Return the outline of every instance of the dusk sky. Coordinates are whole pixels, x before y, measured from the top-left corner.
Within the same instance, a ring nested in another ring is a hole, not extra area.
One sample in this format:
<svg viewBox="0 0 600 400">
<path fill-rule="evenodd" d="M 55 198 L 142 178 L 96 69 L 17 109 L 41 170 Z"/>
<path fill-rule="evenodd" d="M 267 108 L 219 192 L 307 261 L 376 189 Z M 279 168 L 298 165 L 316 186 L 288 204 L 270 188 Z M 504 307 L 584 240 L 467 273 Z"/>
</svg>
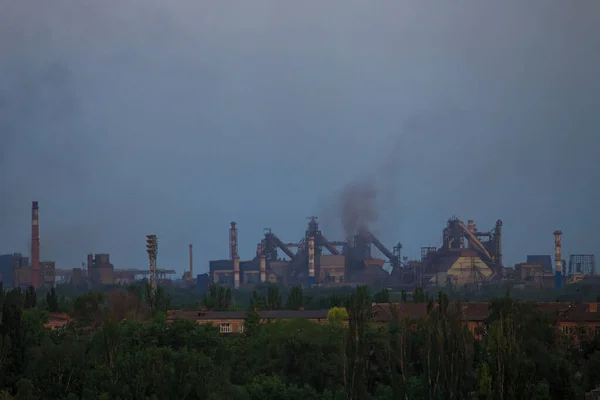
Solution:
<svg viewBox="0 0 600 400">
<path fill-rule="evenodd" d="M 241 259 L 251 259 L 266 227 L 288 242 L 302 239 L 309 215 L 318 215 L 323 233 L 332 241 L 344 238 L 339 209 L 340 194 L 348 183 L 371 182 L 377 189 L 377 219 L 370 228 L 390 248 L 400 240 L 405 257 L 418 258 L 421 246 L 439 245 L 447 218 L 474 219 L 480 230 L 492 229 L 497 219 L 504 220 L 504 253 L 506 266 L 525 260 L 527 254 L 553 254 L 553 230 L 564 230 L 563 254 L 600 253 L 600 1 L 373 1 L 240 1 L 134 1 L 0 0 L 0 253 L 29 252 L 31 200 L 40 201 L 41 259 L 57 260 L 57 268 L 77 268 L 89 252 L 110 254 L 115 268 L 146 268 L 145 235 L 153 232 L 159 239 L 158 267 L 184 271 L 188 262 L 188 243 L 194 244 L 195 272 L 207 272 L 209 259 L 227 258 L 229 221 L 238 222 Z"/>
</svg>

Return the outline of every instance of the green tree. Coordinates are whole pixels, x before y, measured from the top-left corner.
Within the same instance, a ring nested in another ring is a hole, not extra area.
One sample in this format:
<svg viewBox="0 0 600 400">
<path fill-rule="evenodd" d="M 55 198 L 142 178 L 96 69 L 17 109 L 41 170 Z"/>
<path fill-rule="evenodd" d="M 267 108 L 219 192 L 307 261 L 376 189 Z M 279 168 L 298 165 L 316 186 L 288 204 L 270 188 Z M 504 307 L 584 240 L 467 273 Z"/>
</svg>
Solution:
<svg viewBox="0 0 600 400">
<path fill-rule="evenodd" d="M 488 365 L 483 361 L 479 366 L 477 371 L 478 387 L 478 398 L 481 400 L 492 400 L 492 378 L 489 373 Z"/>
<path fill-rule="evenodd" d="M 208 291 L 204 295 L 202 303 L 204 307 L 210 310 L 227 310 L 231 309 L 232 305 L 232 296 L 231 289 L 215 284 L 211 284 Z"/>
<path fill-rule="evenodd" d="M 270 310 L 276 310 L 281 308 L 282 298 L 280 294 L 279 293 L 279 289 L 275 286 L 269 286 L 267 294 L 266 308 Z"/>
<path fill-rule="evenodd" d="M 340 307 L 334 307 L 329 310 L 327 315 L 328 323 L 332 326 L 338 328 L 342 328 L 344 321 L 348 320 L 349 316 L 346 308 Z"/>
<path fill-rule="evenodd" d="M 35 288 L 33 286 L 29 286 L 26 290 L 25 292 L 25 296 L 23 308 L 26 309 L 34 308 L 36 306 L 37 302 L 37 297 Z"/>
<path fill-rule="evenodd" d="M 406 290 L 402 290 L 401 293 L 401 302 L 403 303 L 407 303 L 407 295 Z"/>
<path fill-rule="evenodd" d="M 379 292 L 374 295 L 373 301 L 376 303 L 389 303 L 390 301 L 390 295 L 389 290 L 384 288 Z"/>
<path fill-rule="evenodd" d="M 293 310 L 298 310 L 304 306 L 304 300 L 302 288 L 299 286 L 294 286 L 290 291 L 286 304 L 286 309 Z"/>
<path fill-rule="evenodd" d="M 49 312 L 58 312 L 58 297 L 54 288 L 51 288 L 50 292 L 46 294 L 46 301 L 48 308 Z"/>
<path fill-rule="evenodd" d="M 423 303 L 428 302 L 428 295 L 424 288 L 422 287 L 416 287 L 413 293 L 413 301 L 417 303 Z"/>
<path fill-rule="evenodd" d="M 347 332 L 345 343 L 344 374 L 344 384 L 348 400 L 365 398 L 366 394 L 365 377 L 366 379 L 366 350 L 365 333 L 370 316 L 368 288 L 365 286 L 357 286 L 355 293 L 351 295 L 347 302 L 346 308 L 349 316 L 349 326 Z"/>
<path fill-rule="evenodd" d="M 260 327 L 260 317 L 257 311 L 252 308 L 250 308 L 244 321 L 244 332 L 246 336 L 255 336 L 259 333 Z"/>
</svg>

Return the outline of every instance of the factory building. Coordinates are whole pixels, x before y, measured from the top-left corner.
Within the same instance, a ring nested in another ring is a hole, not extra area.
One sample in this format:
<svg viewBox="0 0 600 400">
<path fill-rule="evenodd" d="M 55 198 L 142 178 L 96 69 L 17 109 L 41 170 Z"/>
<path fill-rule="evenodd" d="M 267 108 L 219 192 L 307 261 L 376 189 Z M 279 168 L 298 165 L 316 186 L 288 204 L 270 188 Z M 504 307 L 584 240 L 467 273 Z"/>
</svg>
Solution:
<svg viewBox="0 0 600 400">
<path fill-rule="evenodd" d="M 425 247 L 421 249 L 421 262 L 411 262 L 399 271 L 399 280 L 402 287 L 429 286 L 442 286 L 451 285 L 457 287 L 468 285 L 479 285 L 491 283 L 503 279 L 505 274 L 502 262 L 502 221 L 498 220 L 493 230 L 485 232 L 479 231 L 474 221 L 470 220 L 465 224 L 457 218 L 451 218 L 444 229 L 442 238 L 443 244 L 441 248 Z"/>
<path fill-rule="evenodd" d="M 0 256 L 0 281 L 2 281 L 4 287 L 26 287 L 33 286 L 37 288 L 43 285 L 53 286 L 56 268 L 54 261 L 40 261 L 39 213 L 39 208 L 37 200 L 32 202 L 31 227 L 31 258 L 24 256 L 19 253 L 4 255 Z"/>
<path fill-rule="evenodd" d="M 114 284 L 114 266 L 110 262 L 110 255 L 105 253 L 100 254 L 88 254 L 87 259 L 87 275 L 91 283 L 95 284 L 108 285 Z"/>
<path fill-rule="evenodd" d="M 345 241 L 332 242 L 325 237 L 319 228 L 316 217 L 310 217 L 307 229 L 303 238 L 298 242 L 284 242 L 270 230 L 266 230 L 264 237 L 258 245 L 254 258 L 250 260 L 240 261 L 237 242 L 237 225 L 232 221 L 230 231 L 230 259 L 209 261 L 209 275 L 211 282 L 238 288 L 243 287 L 251 287 L 259 283 L 279 283 L 285 285 L 319 286 L 323 287 L 352 284 L 371 284 L 375 282 L 384 283 L 389 280 L 389 274 L 383 268 L 388 260 L 393 267 L 399 266 L 399 254 L 390 251 L 370 232 L 364 231 Z M 379 259 L 371 256 L 372 245 L 381 251 L 388 259 Z M 286 258 L 281 257 L 279 252 L 283 253 Z M 402 246 L 395 246 L 395 251 Z"/>
</svg>

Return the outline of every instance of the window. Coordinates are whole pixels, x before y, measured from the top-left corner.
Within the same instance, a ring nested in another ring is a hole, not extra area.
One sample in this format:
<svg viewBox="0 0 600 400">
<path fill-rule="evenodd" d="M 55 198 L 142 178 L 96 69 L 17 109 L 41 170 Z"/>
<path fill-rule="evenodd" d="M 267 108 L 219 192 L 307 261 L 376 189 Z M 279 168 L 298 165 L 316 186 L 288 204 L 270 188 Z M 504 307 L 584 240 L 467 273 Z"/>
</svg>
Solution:
<svg viewBox="0 0 600 400">
<path fill-rule="evenodd" d="M 565 335 L 569 335 L 569 332 L 570 330 L 568 326 L 563 326 L 562 329 L 563 334 Z"/>
<path fill-rule="evenodd" d="M 600 336 L 600 326 L 597 326 L 593 329 L 595 329 L 595 334 L 596 336 Z"/>
<path fill-rule="evenodd" d="M 238 331 L 239 333 L 243 333 L 244 331 L 244 326 L 245 325 L 241 324 L 238 327 Z"/>
<path fill-rule="evenodd" d="M 231 324 L 220 324 L 220 333 L 230 333 L 232 332 L 232 328 Z"/>
</svg>

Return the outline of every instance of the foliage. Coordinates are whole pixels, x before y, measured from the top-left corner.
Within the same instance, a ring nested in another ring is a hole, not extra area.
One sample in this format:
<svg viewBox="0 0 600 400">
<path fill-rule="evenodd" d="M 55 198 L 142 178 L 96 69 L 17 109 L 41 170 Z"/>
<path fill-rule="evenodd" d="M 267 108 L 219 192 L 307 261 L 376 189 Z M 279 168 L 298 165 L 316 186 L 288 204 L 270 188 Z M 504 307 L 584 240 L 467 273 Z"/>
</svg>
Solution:
<svg viewBox="0 0 600 400">
<path fill-rule="evenodd" d="M 338 307 L 333 307 L 328 311 L 327 318 L 330 325 L 334 327 L 343 327 L 343 322 L 349 319 L 349 315 L 346 308 Z"/>
<path fill-rule="evenodd" d="M 286 309 L 293 310 L 297 310 L 304 307 L 304 300 L 302 288 L 299 286 L 294 286 L 290 291 L 286 303 Z"/>
<path fill-rule="evenodd" d="M 202 304 L 206 309 L 213 310 L 228 310 L 232 308 L 232 296 L 230 287 L 229 289 L 219 285 L 213 284 L 209 287 L 209 291 L 205 294 L 203 299 Z"/>
<path fill-rule="evenodd" d="M 489 302 L 490 313 L 480 341 L 475 339 L 465 324 L 462 305 L 441 292 L 432 297 L 423 290 L 415 291 L 414 301 L 428 302 L 428 315 L 419 319 L 403 318 L 393 306 L 389 324 L 374 325 L 371 321 L 371 303 L 373 299 L 386 300 L 385 290 L 371 297 L 366 287 L 359 287 L 353 292 L 336 292 L 323 295 L 312 289 L 292 288 L 288 294 L 275 285 L 264 285 L 258 288 L 252 301 L 257 308 L 279 309 L 284 295 L 286 308 L 297 309 L 299 304 L 323 304 L 329 309 L 327 324 L 304 320 L 262 322 L 254 307 L 249 307 L 244 324 L 244 334 L 220 335 L 218 328 L 185 320 L 166 321 L 165 312 L 173 291 L 149 299 L 144 284 L 107 292 L 83 291 L 74 297 L 64 296 L 61 287 L 38 296 L 43 300 L 40 305 L 31 307 L 31 295 L 18 289 L 0 293 L 2 316 L 0 328 L 0 399 L 224 399 L 382 399 L 559 399 L 582 398 L 584 392 L 600 386 L 600 337 L 584 338 L 576 344 L 557 333 L 554 319 L 506 294 Z M 77 323 L 54 331 L 44 327 L 51 313 L 61 309 L 61 300 L 68 304 Z M 234 293 L 214 285 L 206 294 L 206 305 L 232 310 Z"/>
</svg>

